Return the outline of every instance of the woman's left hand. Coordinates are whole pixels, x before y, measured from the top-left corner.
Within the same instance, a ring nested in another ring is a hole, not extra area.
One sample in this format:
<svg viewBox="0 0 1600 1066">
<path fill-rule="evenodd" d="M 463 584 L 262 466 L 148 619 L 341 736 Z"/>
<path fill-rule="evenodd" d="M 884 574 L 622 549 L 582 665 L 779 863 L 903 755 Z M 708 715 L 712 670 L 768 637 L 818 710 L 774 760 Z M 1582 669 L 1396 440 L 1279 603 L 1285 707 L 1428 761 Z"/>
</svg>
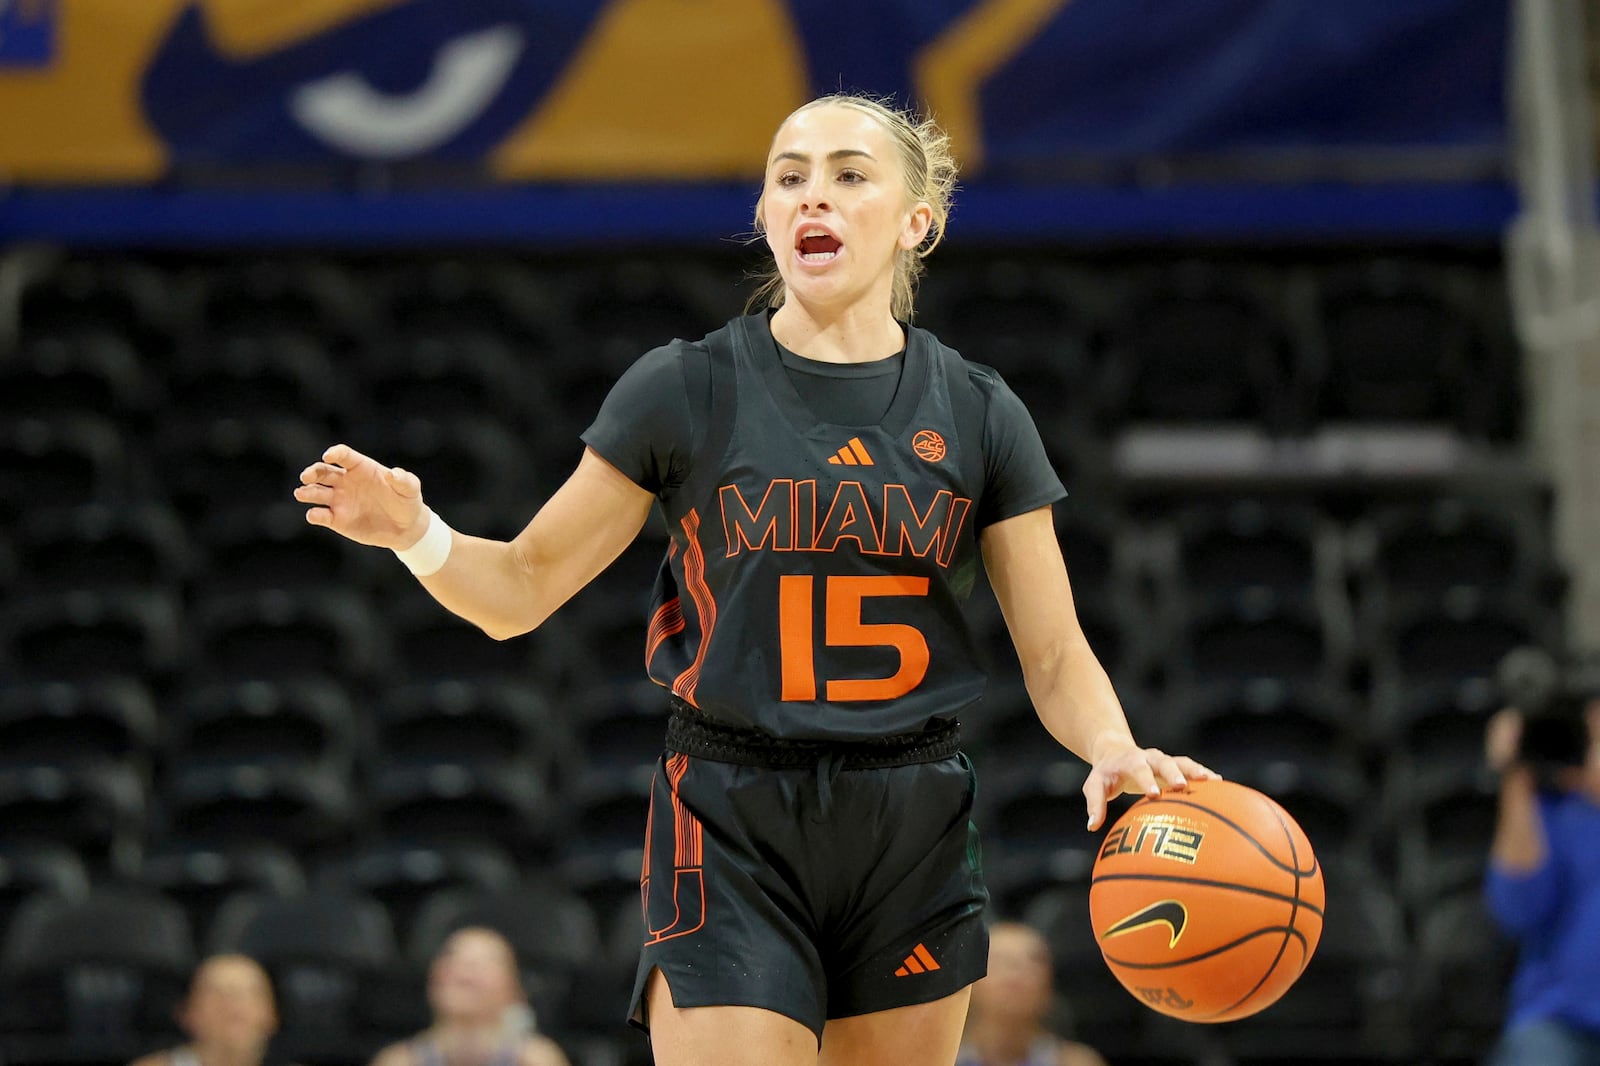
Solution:
<svg viewBox="0 0 1600 1066">
<path fill-rule="evenodd" d="M 1097 831 L 1103 823 L 1108 802 L 1118 795 L 1126 793 L 1157 797 L 1164 788 L 1186 790 L 1191 780 L 1220 780 L 1222 776 L 1186 756 L 1170 756 L 1156 748 L 1139 748 L 1131 745 L 1116 748 L 1094 764 L 1083 788 L 1087 803 L 1089 831 Z"/>
</svg>

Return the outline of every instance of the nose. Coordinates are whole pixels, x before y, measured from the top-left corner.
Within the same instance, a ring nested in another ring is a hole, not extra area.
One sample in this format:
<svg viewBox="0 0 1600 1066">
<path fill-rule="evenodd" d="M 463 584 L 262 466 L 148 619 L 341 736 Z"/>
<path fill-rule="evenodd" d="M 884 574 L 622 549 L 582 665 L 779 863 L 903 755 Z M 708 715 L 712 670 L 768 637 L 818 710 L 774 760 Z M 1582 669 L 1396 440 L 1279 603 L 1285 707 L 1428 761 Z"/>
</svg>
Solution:
<svg viewBox="0 0 1600 1066">
<path fill-rule="evenodd" d="M 815 176 L 806 184 L 802 199 L 801 208 L 803 212 L 824 211 L 828 210 L 830 206 L 827 200 L 825 191 L 826 187 L 820 177 Z"/>
</svg>

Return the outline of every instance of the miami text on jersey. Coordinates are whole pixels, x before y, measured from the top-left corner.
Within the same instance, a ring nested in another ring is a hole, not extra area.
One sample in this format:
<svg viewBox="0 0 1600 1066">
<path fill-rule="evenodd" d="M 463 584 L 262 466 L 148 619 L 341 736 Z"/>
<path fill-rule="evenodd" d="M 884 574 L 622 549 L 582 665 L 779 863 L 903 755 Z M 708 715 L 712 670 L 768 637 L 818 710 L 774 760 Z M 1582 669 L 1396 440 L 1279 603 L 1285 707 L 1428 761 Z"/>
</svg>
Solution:
<svg viewBox="0 0 1600 1066">
<path fill-rule="evenodd" d="M 734 484 L 722 485 L 718 491 L 728 558 L 749 550 L 834 552 L 850 541 L 862 555 L 935 557 L 940 566 L 948 568 L 955 555 L 963 525 L 973 502 L 942 488 L 920 509 L 905 484 L 885 484 L 876 500 L 859 481 L 840 481 L 826 505 L 819 498 L 817 480 L 772 479 L 758 502 Z"/>
</svg>

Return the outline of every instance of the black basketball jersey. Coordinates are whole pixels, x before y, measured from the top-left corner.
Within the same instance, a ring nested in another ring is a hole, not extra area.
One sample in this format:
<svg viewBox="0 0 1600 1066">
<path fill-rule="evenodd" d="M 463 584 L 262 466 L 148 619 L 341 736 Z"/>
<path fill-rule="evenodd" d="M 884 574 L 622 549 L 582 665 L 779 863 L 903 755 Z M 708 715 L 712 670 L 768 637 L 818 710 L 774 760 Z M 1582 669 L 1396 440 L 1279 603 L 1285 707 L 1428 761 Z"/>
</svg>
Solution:
<svg viewBox="0 0 1600 1066">
<path fill-rule="evenodd" d="M 764 314 L 735 320 L 701 342 L 710 366 L 711 412 L 697 436 L 687 477 L 660 498 L 672 539 L 654 591 L 646 652 L 649 676 L 714 719 L 784 737 L 851 739 L 922 730 L 934 719 L 949 719 L 981 697 L 985 679 L 962 609 L 979 565 L 975 529 L 985 470 L 981 450 L 984 404 L 969 380 L 969 365 L 925 331 L 908 327 L 904 368 L 894 400 L 877 426 L 838 426 L 821 420 L 806 407 L 781 363 Z"/>
</svg>

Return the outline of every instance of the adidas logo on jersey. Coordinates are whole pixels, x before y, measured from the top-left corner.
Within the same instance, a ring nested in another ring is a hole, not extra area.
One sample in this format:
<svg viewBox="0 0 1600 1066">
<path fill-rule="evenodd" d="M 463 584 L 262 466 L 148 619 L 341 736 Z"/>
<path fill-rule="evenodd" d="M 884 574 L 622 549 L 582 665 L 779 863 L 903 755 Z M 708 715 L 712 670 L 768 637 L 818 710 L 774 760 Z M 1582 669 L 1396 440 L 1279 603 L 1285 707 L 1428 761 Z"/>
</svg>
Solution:
<svg viewBox="0 0 1600 1066">
<path fill-rule="evenodd" d="M 828 459 L 829 464 L 835 465 L 868 466 L 875 465 L 873 460 L 858 437 L 853 437 L 833 456 Z"/>
<path fill-rule="evenodd" d="M 893 973 L 897 978 L 939 970 L 941 967 L 923 943 L 918 943 L 910 954 L 904 959 L 903 964 Z"/>
</svg>

